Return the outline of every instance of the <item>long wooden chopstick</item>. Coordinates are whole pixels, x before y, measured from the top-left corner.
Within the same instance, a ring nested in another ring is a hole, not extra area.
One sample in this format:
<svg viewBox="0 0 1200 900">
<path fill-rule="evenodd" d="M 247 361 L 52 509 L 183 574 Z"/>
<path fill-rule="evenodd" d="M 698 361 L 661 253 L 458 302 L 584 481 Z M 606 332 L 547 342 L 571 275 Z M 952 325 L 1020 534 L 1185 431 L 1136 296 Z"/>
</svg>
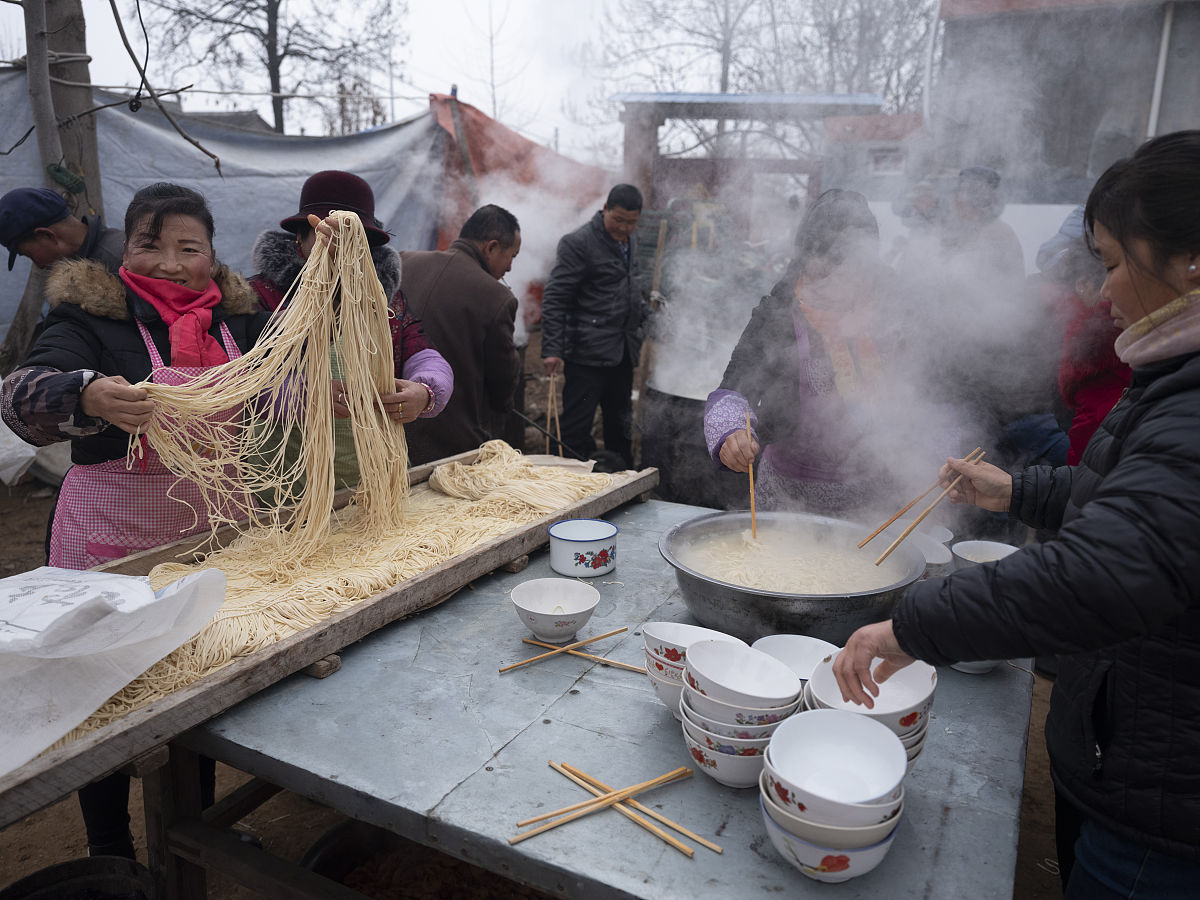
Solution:
<svg viewBox="0 0 1200 900">
<path fill-rule="evenodd" d="M 572 811 L 526 832 L 517 835 L 508 840 L 511 845 L 596 811 L 606 808 L 629 798 L 634 795 L 672 781 L 690 776 L 692 772 L 691 768 L 681 767 L 657 778 L 614 792 L 602 795 L 572 806 L 518 823 L 518 827 L 558 815 L 568 810 Z"/>
<path fill-rule="evenodd" d="M 750 506 L 752 518 L 752 539 L 757 539 L 756 516 L 756 507 L 754 483 L 754 476 L 753 459 L 751 459 L 748 470 L 749 478 Z M 746 410 L 746 433 L 748 441 L 752 441 L 752 434 L 750 414 L 749 410 Z"/>
<path fill-rule="evenodd" d="M 554 650 L 499 669 L 500 674 L 546 658 L 563 653 L 608 637 L 627 631 L 627 626 L 587 639 L 559 647 Z"/>
<path fill-rule="evenodd" d="M 879 566 L 919 524 L 961 481 L 964 475 L 960 474 L 938 496 L 901 534 L 884 552 L 876 561 L 874 565 Z M 982 452 L 970 462 L 980 462 L 986 454 Z"/>
<path fill-rule="evenodd" d="M 641 674 L 646 674 L 645 667 L 638 666 L 575 650 L 567 650 L 568 655 L 584 658 L 609 666 L 623 669 Z M 524 643 L 545 648 L 557 649 L 556 645 L 532 639 L 524 638 Z"/>
<path fill-rule="evenodd" d="M 922 499 L 938 487 L 940 482 L 937 481 L 911 501 L 876 529 L 856 546 L 861 549 L 914 506 Z M 967 461 L 973 461 L 978 458 L 976 454 L 983 455 L 982 447 L 977 447 L 963 459 Z"/>
<path fill-rule="evenodd" d="M 614 805 L 614 809 L 690 858 L 694 858 L 694 850 L 665 831 L 631 810 L 629 806 L 637 803 L 629 800 Z M 550 761 L 549 766 L 595 796 L 601 796 L 607 792 L 593 786 L 583 779 L 567 770 L 564 765 Z"/>
<path fill-rule="evenodd" d="M 716 853 L 723 853 L 722 847 L 706 839 L 682 826 L 663 815 L 631 798 L 624 803 L 677 831 L 681 834 L 701 844 Z M 594 790 L 610 792 L 612 788 L 569 764 L 563 763 L 564 774 L 575 776 L 586 783 Z"/>
</svg>

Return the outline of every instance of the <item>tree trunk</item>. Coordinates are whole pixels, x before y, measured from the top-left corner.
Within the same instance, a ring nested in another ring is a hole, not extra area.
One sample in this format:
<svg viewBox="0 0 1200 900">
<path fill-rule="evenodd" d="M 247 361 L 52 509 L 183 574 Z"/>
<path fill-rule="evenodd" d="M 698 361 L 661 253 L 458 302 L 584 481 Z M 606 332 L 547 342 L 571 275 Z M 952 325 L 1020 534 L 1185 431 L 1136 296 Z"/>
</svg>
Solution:
<svg viewBox="0 0 1200 900">
<path fill-rule="evenodd" d="M 88 61 L 81 59 L 52 66 L 52 75 L 77 85 L 50 84 L 54 110 L 59 120 L 69 120 L 59 128 L 64 164 L 84 180 L 86 187 L 76 214 L 103 213 L 103 200 L 97 144 L 96 116 L 88 115 L 75 119 L 94 105 Z M 86 53 L 86 29 L 81 0 L 46 0 L 46 9 L 49 50 L 61 54 L 82 55 Z"/>
<path fill-rule="evenodd" d="M 284 133 L 284 99 L 282 95 L 281 78 L 282 59 L 279 53 L 279 21 L 281 13 L 281 2 L 269 2 L 266 7 L 267 25 L 267 37 L 266 42 L 267 64 L 275 131 L 280 134 Z"/>
</svg>

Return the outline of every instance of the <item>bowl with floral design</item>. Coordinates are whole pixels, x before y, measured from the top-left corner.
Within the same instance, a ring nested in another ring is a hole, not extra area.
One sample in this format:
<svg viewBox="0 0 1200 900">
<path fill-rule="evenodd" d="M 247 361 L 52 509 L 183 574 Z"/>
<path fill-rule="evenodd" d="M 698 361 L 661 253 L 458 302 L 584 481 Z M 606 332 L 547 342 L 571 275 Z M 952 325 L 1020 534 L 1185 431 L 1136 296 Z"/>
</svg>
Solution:
<svg viewBox="0 0 1200 900">
<path fill-rule="evenodd" d="M 682 683 L 683 678 L 684 666 L 660 657 L 648 650 L 643 650 L 648 670 L 653 670 L 657 676 L 671 679 Z"/>
<path fill-rule="evenodd" d="M 681 691 L 681 711 L 685 716 L 702 729 L 720 736 L 745 740 L 768 738 L 778 726 L 778 722 L 761 725 L 735 724 L 731 725 L 701 714 L 690 705 L 686 691 Z"/>
<path fill-rule="evenodd" d="M 803 685 L 801 680 L 789 666 L 769 654 L 751 648 L 722 641 L 704 640 L 690 644 L 683 679 L 697 692 L 728 704 L 756 708 L 780 708 L 798 702 Z"/>
<path fill-rule="evenodd" d="M 575 637 L 577 631 L 590 619 L 600 598 L 599 592 L 593 586 L 573 579 L 559 578 L 541 578 L 522 582 L 512 589 L 509 595 L 519 619 L 541 640 L 552 643 L 564 643 Z"/>
<path fill-rule="evenodd" d="M 681 720 L 681 714 L 679 710 L 679 700 L 683 687 L 682 682 L 659 678 L 652 672 L 648 670 L 647 674 L 658 700 L 670 710 L 677 720 Z"/>
<path fill-rule="evenodd" d="M 777 724 L 792 715 L 799 708 L 799 700 L 785 707 L 758 708 L 728 704 L 702 694 L 692 688 L 685 679 L 683 687 L 688 698 L 689 706 L 705 717 L 730 725 L 760 725 Z"/>
<path fill-rule="evenodd" d="M 792 834 L 782 827 L 772 818 L 760 796 L 760 806 L 765 827 L 772 844 L 783 857 L 803 874 L 815 880 L 828 883 L 840 883 L 873 871 L 886 856 L 894 840 L 895 831 L 877 843 L 859 848 L 833 848 L 804 840 Z"/>
<path fill-rule="evenodd" d="M 616 538 L 619 530 L 615 524 L 599 519 L 568 519 L 551 525 L 548 530 L 550 547 L 550 566 L 558 574 L 575 577 L 593 577 L 609 573 L 615 567 L 617 556 Z"/>
<path fill-rule="evenodd" d="M 854 821 L 846 821 L 845 806 L 885 804 L 901 796 L 907 758 L 905 749 L 896 735 L 879 722 L 846 711 L 822 709 L 803 712 L 782 723 L 771 737 L 768 769 L 777 797 L 783 805 L 818 822 L 835 825 L 868 825 L 872 819 L 854 815 Z"/>
<path fill-rule="evenodd" d="M 879 692 L 871 709 L 843 699 L 833 672 L 833 666 L 837 653 L 827 656 L 814 670 L 808 684 L 814 699 L 822 708 L 854 712 L 882 723 L 898 735 L 904 735 L 919 729 L 927 720 L 932 707 L 937 684 L 937 672 L 930 664 L 917 661 L 899 670 L 879 686 Z M 871 664 L 872 671 L 882 661 L 877 658 Z"/>
<path fill-rule="evenodd" d="M 928 735 L 928 726 L 929 720 L 927 717 L 919 728 L 907 734 L 900 736 L 901 742 L 907 751 L 918 745 L 923 745 L 925 740 Z"/>
<path fill-rule="evenodd" d="M 706 730 L 693 721 L 689 716 L 682 697 L 680 703 L 681 722 L 686 733 L 700 745 L 717 752 L 733 755 L 750 756 L 762 756 L 771 736 L 749 739 L 731 738 Z"/>
<path fill-rule="evenodd" d="M 851 849 L 869 846 L 887 838 L 899 823 L 903 811 L 902 802 L 898 812 L 887 820 L 863 826 L 835 826 L 814 822 L 803 815 L 790 811 L 776 800 L 770 788 L 765 767 L 759 783 L 764 809 L 776 824 L 794 836 L 821 846 L 838 849 Z"/>
<path fill-rule="evenodd" d="M 717 640 L 746 646 L 745 641 L 719 631 L 685 623 L 659 621 L 643 623 L 642 630 L 645 647 L 648 651 L 666 660 L 681 666 L 685 664 L 688 645 L 700 640 Z"/>
<path fill-rule="evenodd" d="M 683 737 L 692 760 L 698 769 L 725 786 L 736 788 L 748 788 L 756 785 L 763 766 L 763 755 L 747 756 L 717 752 L 696 741 L 684 730 Z"/>
<path fill-rule="evenodd" d="M 864 804 L 827 804 L 809 797 L 803 797 L 788 783 L 779 777 L 771 762 L 771 750 L 769 744 L 763 756 L 766 787 L 776 805 L 793 814 L 802 816 L 809 821 L 844 827 L 864 827 L 888 821 L 898 813 L 903 804 L 904 794 L 903 784 L 899 789 L 897 796 L 880 803 Z"/>
</svg>

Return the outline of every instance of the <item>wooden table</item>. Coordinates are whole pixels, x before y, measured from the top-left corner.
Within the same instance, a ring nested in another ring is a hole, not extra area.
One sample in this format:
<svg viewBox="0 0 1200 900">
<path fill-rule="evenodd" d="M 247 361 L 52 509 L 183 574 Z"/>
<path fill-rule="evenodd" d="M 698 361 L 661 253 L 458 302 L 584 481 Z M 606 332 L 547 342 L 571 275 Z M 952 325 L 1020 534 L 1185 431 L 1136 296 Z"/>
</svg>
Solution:
<svg viewBox="0 0 1200 900">
<path fill-rule="evenodd" d="M 205 868 L 220 869 L 272 896 L 359 896 L 241 844 L 219 829 L 272 787 L 256 781 L 202 822 L 193 766 L 199 752 L 347 814 L 527 884 L 564 896 L 684 898 L 798 894 L 848 897 L 1009 897 L 1012 890 L 1032 676 L 1022 668 L 1003 666 L 983 677 L 942 669 L 925 752 L 907 781 L 906 812 L 889 855 L 875 872 L 836 887 L 812 882 L 787 864 L 768 842 L 755 791 L 725 788 L 700 773 L 641 799 L 724 847 L 722 856 L 698 846 L 690 860 L 609 809 L 510 847 L 515 821 L 583 799 L 582 791 L 546 766 L 549 759 L 571 763 L 616 787 L 631 784 L 690 763 L 676 720 L 655 698 L 646 677 L 565 656 L 499 675 L 498 667 L 534 654 L 505 593 L 522 580 L 553 575 L 543 550 L 523 573 L 487 575 L 443 605 L 380 630 L 343 653 L 341 671 L 323 681 L 292 676 L 173 742 L 170 762 L 149 783 L 153 859 L 174 897 L 204 897 Z M 670 526 L 705 510 L 653 501 L 625 506 L 608 517 L 621 527 L 615 572 L 594 580 L 602 599 L 581 638 L 628 625 L 630 631 L 587 649 L 630 663 L 642 663 L 640 622 L 659 619 L 691 621 L 677 590 L 673 572 L 657 553 L 657 538 Z"/>
</svg>

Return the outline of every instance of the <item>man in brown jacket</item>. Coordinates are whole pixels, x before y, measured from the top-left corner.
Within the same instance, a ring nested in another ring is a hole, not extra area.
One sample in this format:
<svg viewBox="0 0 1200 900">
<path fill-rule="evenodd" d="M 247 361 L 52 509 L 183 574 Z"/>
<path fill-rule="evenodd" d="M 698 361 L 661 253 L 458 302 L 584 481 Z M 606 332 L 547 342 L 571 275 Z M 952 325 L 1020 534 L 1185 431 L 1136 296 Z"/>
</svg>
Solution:
<svg viewBox="0 0 1200 900">
<path fill-rule="evenodd" d="M 454 371 L 455 391 L 444 411 L 435 419 L 419 420 L 406 426 L 410 464 L 420 464 L 469 450 L 502 434 L 505 416 L 513 405 L 519 373 L 519 358 L 513 339 L 518 300 L 501 280 L 520 250 L 521 238 L 518 220 L 505 209 L 491 204 L 478 208 L 463 225 L 458 238 L 444 251 L 410 251 L 402 253 L 401 287 L 413 315 L 422 320 L 426 334 Z"/>
</svg>

